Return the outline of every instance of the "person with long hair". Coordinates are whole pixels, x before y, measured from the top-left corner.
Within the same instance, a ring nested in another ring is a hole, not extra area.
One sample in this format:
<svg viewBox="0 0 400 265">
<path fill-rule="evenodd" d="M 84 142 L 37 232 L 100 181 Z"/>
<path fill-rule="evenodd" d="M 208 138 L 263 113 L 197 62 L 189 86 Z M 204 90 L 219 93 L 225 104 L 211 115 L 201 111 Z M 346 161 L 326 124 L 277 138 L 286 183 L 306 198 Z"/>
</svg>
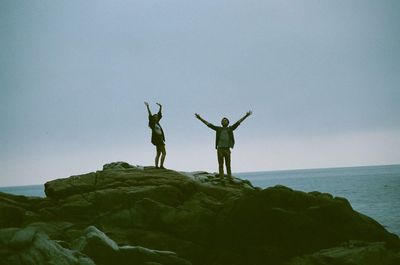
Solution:
<svg viewBox="0 0 400 265">
<path fill-rule="evenodd" d="M 151 138 L 151 142 L 156 148 L 155 167 L 158 168 L 165 169 L 164 166 L 164 161 L 166 156 L 165 141 L 165 137 L 164 132 L 159 122 L 161 120 L 162 116 L 162 105 L 159 103 L 155 103 L 159 106 L 159 110 L 157 114 L 152 114 L 149 106 L 148 102 L 144 102 L 148 112 L 148 117 L 149 121 L 148 125 L 152 132 Z M 159 165 L 159 161 L 160 163 L 160 168 Z"/>
</svg>

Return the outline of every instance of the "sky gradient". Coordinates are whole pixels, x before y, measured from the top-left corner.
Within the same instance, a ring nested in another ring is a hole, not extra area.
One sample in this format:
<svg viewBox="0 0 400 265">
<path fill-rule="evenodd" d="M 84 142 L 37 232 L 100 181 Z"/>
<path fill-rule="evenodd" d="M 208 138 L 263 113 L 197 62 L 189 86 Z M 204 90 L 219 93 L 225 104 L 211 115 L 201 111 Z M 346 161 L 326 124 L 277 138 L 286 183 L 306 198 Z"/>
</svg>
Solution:
<svg viewBox="0 0 400 265">
<path fill-rule="evenodd" d="M 4 1 L 0 2 L 0 186 L 44 183 L 48 180 L 98 170 L 105 163 L 122 160 L 132 164 L 153 165 L 155 149 L 151 144 L 144 101 L 149 101 L 153 112 L 157 109 L 155 103 L 160 102 L 164 107 L 164 117 L 161 122 L 166 135 L 166 168 L 190 171 L 199 170 L 218 171 L 213 132 L 193 117 L 196 111 L 207 120 L 218 125 L 224 115 L 234 122 L 251 109 L 255 113 L 235 131 L 236 145 L 232 153 L 232 168 L 233 172 L 305 168 L 371 165 L 400 163 L 400 1 L 122 1 Z"/>
</svg>

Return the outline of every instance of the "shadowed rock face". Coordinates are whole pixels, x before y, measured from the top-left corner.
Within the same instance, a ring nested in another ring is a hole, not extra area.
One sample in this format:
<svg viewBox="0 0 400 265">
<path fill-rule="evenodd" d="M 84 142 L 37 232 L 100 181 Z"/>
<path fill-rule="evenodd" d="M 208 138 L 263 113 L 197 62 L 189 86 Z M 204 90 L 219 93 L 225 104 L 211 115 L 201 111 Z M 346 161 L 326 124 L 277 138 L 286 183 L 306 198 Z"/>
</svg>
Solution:
<svg viewBox="0 0 400 265">
<path fill-rule="evenodd" d="M 203 172 L 188 173 L 131 166 L 123 161 L 105 165 L 101 171 L 51 181 L 45 184 L 46 199 L 0 194 L 0 229 L 0 240 L 9 227 L 24 229 L 33 227 L 58 244 L 68 251 L 72 249 L 96 264 L 101 264 L 109 257 L 112 261 L 119 260 L 119 265 L 136 259 L 136 264 L 145 264 L 149 262 L 156 264 L 286 264 L 347 264 L 350 254 L 330 263 L 322 249 L 349 248 L 346 242 L 357 240 L 366 244 L 358 246 L 364 253 L 385 256 L 382 264 L 397 264 L 400 242 L 397 236 L 389 233 L 373 219 L 354 211 L 346 199 L 316 192 L 306 193 L 279 186 L 263 189 L 255 188 L 247 181 L 235 179 L 233 183 L 221 183 L 214 175 Z M 7 238 L 0 241 L 0 253 L 10 258 L 15 256 L 16 251 Z M 379 249 L 370 247 L 369 242 L 380 242 Z"/>
<path fill-rule="evenodd" d="M 340 245 L 340 246 L 328 249 L 324 249 L 310 255 L 305 255 L 301 257 L 297 257 L 290 261 L 287 265 L 313 265 L 336 264 L 359 264 L 366 265 L 389 264 L 400 264 L 400 255 L 399 255 L 392 251 L 387 250 L 383 242 L 376 242 L 370 243 L 358 241 L 350 241 Z"/>
</svg>

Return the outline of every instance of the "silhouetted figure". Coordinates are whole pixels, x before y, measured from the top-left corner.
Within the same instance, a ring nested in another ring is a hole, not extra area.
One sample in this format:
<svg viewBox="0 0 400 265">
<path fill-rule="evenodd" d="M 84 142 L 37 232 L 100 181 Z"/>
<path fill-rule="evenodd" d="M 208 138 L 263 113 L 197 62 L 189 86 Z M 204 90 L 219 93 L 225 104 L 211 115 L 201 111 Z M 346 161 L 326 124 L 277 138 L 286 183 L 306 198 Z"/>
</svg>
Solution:
<svg viewBox="0 0 400 265">
<path fill-rule="evenodd" d="M 156 146 L 156 151 L 155 164 L 156 168 L 158 168 L 160 155 L 161 155 L 160 168 L 164 170 L 164 162 L 166 155 L 165 142 L 165 138 L 163 130 L 159 122 L 162 117 L 162 105 L 158 102 L 159 109 L 158 113 L 153 115 L 150 110 L 148 102 L 144 102 L 147 108 L 149 116 L 149 123 L 148 125 L 152 131 L 152 133 L 151 140 L 152 144 Z"/>
<path fill-rule="evenodd" d="M 217 153 L 219 168 L 219 175 L 222 181 L 224 177 L 224 173 L 223 166 L 225 159 L 225 163 L 228 177 L 230 181 L 232 180 L 231 171 L 231 153 L 230 148 L 233 148 L 235 143 L 233 131 L 249 116 L 253 113 L 249 110 L 245 115 L 234 124 L 231 126 L 227 126 L 229 125 L 229 121 L 226 117 L 222 118 L 221 123 L 222 127 L 220 126 L 216 126 L 208 122 L 202 118 L 199 114 L 195 113 L 195 117 L 197 118 L 210 128 L 216 131 L 216 135 L 215 148 L 217 149 Z"/>
</svg>

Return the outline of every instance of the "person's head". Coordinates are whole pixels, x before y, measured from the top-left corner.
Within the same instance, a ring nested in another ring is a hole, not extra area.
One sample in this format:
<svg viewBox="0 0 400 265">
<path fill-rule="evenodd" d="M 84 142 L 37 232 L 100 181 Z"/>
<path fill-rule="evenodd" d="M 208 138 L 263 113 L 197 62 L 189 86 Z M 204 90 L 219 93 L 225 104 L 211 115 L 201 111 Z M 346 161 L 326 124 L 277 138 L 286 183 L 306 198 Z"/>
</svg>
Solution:
<svg viewBox="0 0 400 265">
<path fill-rule="evenodd" d="M 222 117 L 221 124 L 223 127 L 227 127 L 229 124 L 229 119 L 225 117 L 223 119 Z"/>
<path fill-rule="evenodd" d="M 153 114 L 153 116 L 152 116 L 155 123 L 156 121 L 156 124 L 159 120 L 159 115 L 157 114 Z"/>
</svg>

